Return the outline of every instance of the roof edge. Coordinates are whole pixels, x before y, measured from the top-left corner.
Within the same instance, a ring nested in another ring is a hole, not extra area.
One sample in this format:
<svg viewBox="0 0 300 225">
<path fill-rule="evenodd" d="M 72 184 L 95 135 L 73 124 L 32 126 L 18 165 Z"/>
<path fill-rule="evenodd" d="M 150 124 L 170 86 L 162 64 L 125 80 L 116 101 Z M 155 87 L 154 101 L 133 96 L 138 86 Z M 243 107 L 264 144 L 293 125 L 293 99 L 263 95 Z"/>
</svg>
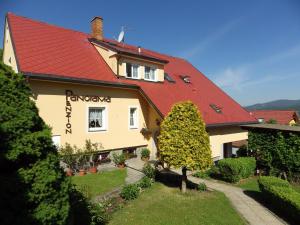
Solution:
<svg viewBox="0 0 300 225">
<path fill-rule="evenodd" d="M 239 126 L 253 124 L 258 124 L 257 120 L 256 122 L 254 121 L 248 121 L 246 122 L 234 122 L 224 123 L 208 124 L 205 126 L 208 128 L 226 127 L 227 126 Z"/>
</svg>

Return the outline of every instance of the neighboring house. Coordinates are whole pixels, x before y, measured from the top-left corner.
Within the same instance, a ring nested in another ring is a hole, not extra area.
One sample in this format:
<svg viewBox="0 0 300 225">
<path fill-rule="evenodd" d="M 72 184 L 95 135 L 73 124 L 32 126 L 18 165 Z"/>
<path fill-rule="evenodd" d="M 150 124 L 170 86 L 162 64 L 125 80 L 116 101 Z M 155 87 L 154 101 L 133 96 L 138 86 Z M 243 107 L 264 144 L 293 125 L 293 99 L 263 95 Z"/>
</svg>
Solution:
<svg viewBox="0 0 300 225">
<path fill-rule="evenodd" d="M 267 123 L 271 120 L 276 121 L 276 123 L 283 125 L 294 125 L 299 123 L 299 116 L 297 112 L 292 110 L 253 110 L 255 111 L 250 111 L 250 114 L 254 116 L 260 123 Z"/>
<path fill-rule="evenodd" d="M 190 100 L 196 104 L 201 112 L 206 124 L 214 159 L 219 159 L 231 155 L 231 142 L 247 139 L 248 133 L 239 126 L 243 124 L 256 123 L 255 119 L 245 110 L 186 60 L 104 38 L 102 17 L 95 17 L 91 22 L 91 34 L 84 33 L 56 26 L 8 13 L 5 22 L 4 45 L 4 63 L 9 65 L 17 72 L 22 72 L 29 83 L 33 92 L 33 96 L 42 118 L 52 127 L 53 139 L 58 146 L 68 143 L 82 147 L 86 139 L 101 143 L 103 151 L 122 150 L 127 149 L 133 151 L 142 147 L 149 147 L 153 159 L 157 154 L 157 138 L 161 121 L 169 112 L 173 104 L 181 101 Z"/>
</svg>

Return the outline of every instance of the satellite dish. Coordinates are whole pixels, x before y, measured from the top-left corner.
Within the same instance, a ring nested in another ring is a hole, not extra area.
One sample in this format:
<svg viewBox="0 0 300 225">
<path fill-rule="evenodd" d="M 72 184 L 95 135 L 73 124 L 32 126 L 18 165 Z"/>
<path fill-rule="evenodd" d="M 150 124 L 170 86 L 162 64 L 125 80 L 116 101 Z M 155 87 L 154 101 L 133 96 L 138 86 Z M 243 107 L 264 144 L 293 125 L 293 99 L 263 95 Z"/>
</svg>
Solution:
<svg viewBox="0 0 300 225">
<path fill-rule="evenodd" d="M 125 34 L 124 28 L 122 25 L 121 31 L 118 37 L 117 41 L 120 42 L 124 42 L 124 38 Z"/>
</svg>

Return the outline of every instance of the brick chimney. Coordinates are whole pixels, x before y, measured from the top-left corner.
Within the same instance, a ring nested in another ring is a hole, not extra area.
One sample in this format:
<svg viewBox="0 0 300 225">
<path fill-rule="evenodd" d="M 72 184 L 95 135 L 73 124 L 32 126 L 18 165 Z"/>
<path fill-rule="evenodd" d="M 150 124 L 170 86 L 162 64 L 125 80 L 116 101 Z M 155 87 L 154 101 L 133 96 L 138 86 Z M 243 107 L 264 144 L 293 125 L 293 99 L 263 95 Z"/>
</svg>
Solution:
<svg viewBox="0 0 300 225">
<path fill-rule="evenodd" d="M 103 40 L 103 18 L 98 16 L 97 16 L 93 18 L 91 22 L 91 34 L 92 38 L 94 38 L 101 41 Z"/>
</svg>

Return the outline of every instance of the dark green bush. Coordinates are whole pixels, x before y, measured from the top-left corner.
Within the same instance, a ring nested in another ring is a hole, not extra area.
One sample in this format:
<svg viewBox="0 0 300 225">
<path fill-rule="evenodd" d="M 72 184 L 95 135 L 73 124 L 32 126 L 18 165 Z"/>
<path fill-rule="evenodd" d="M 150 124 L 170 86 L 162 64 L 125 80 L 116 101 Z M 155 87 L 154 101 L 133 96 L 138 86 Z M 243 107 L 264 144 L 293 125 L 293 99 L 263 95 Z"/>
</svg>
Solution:
<svg viewBox="0 0 300 225">
<path fill-rule="evenodd" d="M 130 184 L 128 185 L 127 185 L 122 188 L 120 196 L 124 199 L 127 200 L 132 200 L 137 198 L 140 192 L 140 190 L 137 184 Z"/>
<path fill-rule="evenodd" d="M 226 181 L 234 183 L 239 181 L 241 179 L 246 178 L 254 174 L 255 169 L 256 167 L 256 163 L 255 158 L 251 157 L 242 157 L 240 158 L 228 158 L 220 160 L 218 163 L 219 172 L 222 179 Z"/>
<path fill-rule="evenodd" d="M 138 185 L 139 187 L 145 189 L 143 188 L 147 188 L 151 187 L 153 182 L 152 179 L 146 176 L 144 177 L 139 181 Z"/>
<path fill-rule="evenodd" d="M 148 178 L 153 179 L 155 178 L 156 171 L 155 168 L 152 167 L 151 164 L 147 163 L 143 166 L 142 171 Z"/>
<path fill-rule="evenodd" d="M 260 178 L 258 181 L 260 189 L 262 192 L 265 199 L 275 206 L 282 212 L 286 214 L 289 218 L 295 222 L 299 222 L 300 214 L 300 193 L 299 193 L 292 188 L 290 184 L 286 181 L 276 177 L 271 177 L 265 176 Z"/>
<path fill-rule="evenodd" d="M 198 191 L 206 191 L 207 189 L 207 187 L 205 183 L 204 182 L 200 182 L 197 187 Z"/>
<path fill-rule="evenodd" d="M 150 150 L 147 148 L 143 148 L 141 151 L 141 157 L 144 158 L 148 158 L 150 155 Z"/>
</svg>

